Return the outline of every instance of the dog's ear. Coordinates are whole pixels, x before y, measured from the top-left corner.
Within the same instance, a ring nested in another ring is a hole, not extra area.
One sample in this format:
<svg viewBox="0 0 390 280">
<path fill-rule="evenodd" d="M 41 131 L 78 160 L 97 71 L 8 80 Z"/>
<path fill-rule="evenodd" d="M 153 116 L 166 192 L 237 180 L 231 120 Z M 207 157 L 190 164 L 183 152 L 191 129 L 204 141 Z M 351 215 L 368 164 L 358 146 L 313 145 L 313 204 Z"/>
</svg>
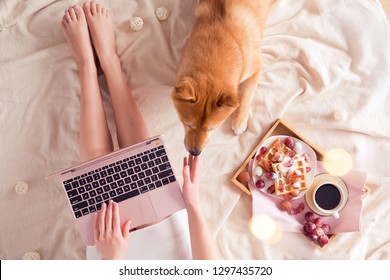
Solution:
<svg viewBox="0 0 390 280">
<path fill-rule="evenodd" d="M 218 100 L 217 103 L 217 107 L 220 108 L 224 106 L 230 107 L 235 109 L 239 106 L 239 102 L 236 96 L 226 93 L 222 93 L 222 94 Z"/>
<path fill-rule="evenodd" d="M 189 77 L 184 77 L 181 81 L 177 83 L 173 91 L 172 96 L 173 99 L 178 101 L 182 101 L 192 103 L 196 102 L 195 87 L 194 88 L 195 83 L 193 79 Z"/>
</svg>

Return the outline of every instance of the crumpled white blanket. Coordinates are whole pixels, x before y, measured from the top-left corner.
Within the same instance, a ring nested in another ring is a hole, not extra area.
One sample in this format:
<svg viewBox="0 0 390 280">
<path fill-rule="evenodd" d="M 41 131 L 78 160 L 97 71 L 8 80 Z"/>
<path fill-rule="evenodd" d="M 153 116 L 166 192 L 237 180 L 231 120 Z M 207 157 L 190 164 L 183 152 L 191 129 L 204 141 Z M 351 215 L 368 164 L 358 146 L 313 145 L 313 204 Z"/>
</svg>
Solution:
<svg viewBox="0 0 390 280">
<path fill-rule="evenodd" d="M 227 259 L 390 259 L 389 211 L 390 187 L 390 124 L 389 120 L 390 84 L 389 24 L 378 0 L 317 0 L 277 1 L 267 21 L 263 42 L 264 70 L 251 109 L 251 115 L 247 132 L 237 137 L 231 132 L 229 120 L 216 130 L 202 156 L 202 182 L 201 203 L 209 226 L 223 257 Z M 85 247 L 81 241 L 63 191 L 58 181 L 44 181 L 46 175 L 73 165 L 78 161 L 79 84 L 76 65 L 60 28 L 60 21 L 65 9 L 75 2 L 50 0 L 22 1 L 2 0 L 0 4 L 0 153 L 0 257 L 7 259 L 21 259 L 25 252 L 37 251 L 43 259 L 85 259 Z M 253 236 L 247 227 L 252 211 L 250 198 L 232 183 L 230 179 L 246 157 L 275 121 L 280 117 L 313 143 L 325 151 L 334 147 L 343 148 L 353 156 L 353 168 L 368 173 L 367 185 L 372 190 L 363 202 L 361 232 L 339 233 L 323 251 L 319 250 L 300 233 L 284 233 L 278 244 L 270 244 Z M 184 134 L 170 99 L 182 48 L 192 26 L 192 11 L 195 0 L 175 1 L 169 0 L 100 1 L 110 10 L 116 27 L 117 49 L 134 95 L 152 133 L 165 135 L 168 152 L 172 158 L 176 174 L 180 176 L 182 158 L 187 154 L 182 143 Z M 128 19 L 137 15 L 144 19 L 143 30 L 136 32 L 130 29 Z M 159 22 L 153 12 L 158 6 L 167 7 L 171 14 L 165 22 Z M 19 180 L 29 184 L 29 191 L 23 195 L 16 194 L 14 187 Z M 333 118 L 334 111 L 339 109 L 348 111 L 348 119 L 337 123 Z M 113 130 L 113 118 L 108 95 L 103 91 L 110 126 Z M 107 87 L 101 77 L 102 88 Z"/>
</svg>

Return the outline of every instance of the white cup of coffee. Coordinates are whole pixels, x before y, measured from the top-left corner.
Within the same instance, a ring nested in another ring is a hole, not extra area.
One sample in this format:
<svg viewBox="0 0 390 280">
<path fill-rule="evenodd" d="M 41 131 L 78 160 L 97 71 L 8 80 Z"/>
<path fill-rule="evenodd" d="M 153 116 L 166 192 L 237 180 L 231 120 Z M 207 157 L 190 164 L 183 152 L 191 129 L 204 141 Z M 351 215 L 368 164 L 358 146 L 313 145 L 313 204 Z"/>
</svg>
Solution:
<svg viewBox="0 0 390 280">
<path fill-rule="evenodd" d="M 340 212 L 346 204 L 348 199 L 348 190 L 344 182 L 338 177 L 331 176 L 327 174 L 322 174 L 326 176 L 318 175 L 322 177 L 315 179 L 312 185 L 309 190 L 311 191 L 305 194 L 311 196 L 306 198 L 307 202 L 312 202 L 308 203 L 310 208 L 319 215 L 324 216 L 332 216 L 337 220 L 340 216 Z"/>
</svg>

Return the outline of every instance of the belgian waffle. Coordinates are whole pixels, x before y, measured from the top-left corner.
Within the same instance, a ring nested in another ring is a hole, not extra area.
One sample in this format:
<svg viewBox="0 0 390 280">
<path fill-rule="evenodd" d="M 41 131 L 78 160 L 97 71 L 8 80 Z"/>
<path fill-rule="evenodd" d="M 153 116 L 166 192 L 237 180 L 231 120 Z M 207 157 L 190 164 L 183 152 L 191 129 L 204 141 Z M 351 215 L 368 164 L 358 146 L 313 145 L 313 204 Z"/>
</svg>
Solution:
<svg viewBox="0 0 390 280">
<path fill-rule="evenodd" d="M 272 144 L 264 155 L 262 155 L 258 161 L 258 163 L 265 171 L 270 172 L 274 172 L 277 176 L 275 180 L 275 195 L 281 195 L 289 193 L 295 190 L 302 190 L 307 189 L 308 185 L 307 183 L 306 168 L 305 162 L 304 158 L 299 156 L 300 155 L 295 155 L 291 158 L 289 156 L 293 154 L 291 149 L 286 146 L 282 140 L 278 137 Z M 282 164 L 283 160 L 288 157 L 293 161 L 293 165 L 290 167 L 284 167 L 285 171 L 286 172 L 282 172 L 278 165 Z"/>
<path fill-rule="evenodd" d="M 291 152 L 291 148 L 290 150 L 283 142 L 280 138 L 277 138 L 271 145 L 267 150 L 266 152 L 261 158 L 258 162 L 259 166 L 260 166 L 266 171 L 272 171 L 272 164 L 275 162 L 279 161 L 279 160 L 275 158 L 279 158 L 283 157 Z"/>
<path fill-rule="evenodd" d="M 275 195 L 281 195 L 286 194 L 292 192 L 293 190 L 297 190 L 301 191 L 308 188 L 306 172 L 306 168 L 305 161 L 303 157 L 294 157 L 293 159 L 294 163 L 291 170 L 295 170 L 287 173 L 287 175 L 283 175 L 278 166 L 278 165 L 282 163 L 272 165 L 274 172 L 277 173 L 277 177 L 275 180 Z"/>
</svg>

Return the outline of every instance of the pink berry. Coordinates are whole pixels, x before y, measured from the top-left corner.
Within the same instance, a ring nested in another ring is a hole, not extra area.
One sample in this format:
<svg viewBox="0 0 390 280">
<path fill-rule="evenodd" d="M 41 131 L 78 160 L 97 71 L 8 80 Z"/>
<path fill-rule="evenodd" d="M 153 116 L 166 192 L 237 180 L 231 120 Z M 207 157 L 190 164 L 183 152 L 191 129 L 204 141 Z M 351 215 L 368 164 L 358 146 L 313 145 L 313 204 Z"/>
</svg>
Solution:
<svg viewBox="0 0 390 280">
<path fill-rule="evenodd" d="M 242 172 L 238 175 L 238 180 L 243 183 L 248 183 L 251 179 L 251 177 L 249 173 L 250 172 L 244 171 Z"/>
<path fill-rule="evenodd" d="M 324 234 L 329 235 L 331 232 L 331 228 L 329 224 L 323 224 L 321 228 L 323 229 L 324 233 Z"/>
<path fill-rule="evenodd" d="M 289 212 L 289 214 L 294 215 L 301 213 L 304 209 L 305 208 L 305 204 L 304 203 L 300 203 L 296 208 L 292 208 Z"/>
<path fill-rule="evenodd" d="M 314 223 L 315 223 L 317 227 L 322 227 L 323 223 L 323 220 L 321 218 L 317 217 L 316 219 L 315 217 Z"/>
<path fill-rule="evenodd" d="M 294 160 L 292 159 L 290 159 L 286 161 L 285 160 L 284 164 L 286 167 L 290 167 L 294 165 Z"/>
<path fill-rule="evenodd" d="M 311 159 L 310 155 L 308 153 L 304 153 L 302 156 L 304 157 L 305 162 L 309 163 Z"/>
<path fill-rule="evenodd" d="M 313 234 L 307 234 L 308 237 L 313 241 L 317 241 L 319 237 Z"/>
<path fill-rule="evenodd" d="M 283 147 L 283 142 L 279 139 L 278 139 L 275 144 L 275 147 L 278 149 L 276 150 L 281 150 Z"/>
<path fill-rule="evenodd" d="M 293 170 L 289 169 L 287 172 L 286 176 L 284 177 L 288 180 L 293 176 L 295 172 Z"/>
<path fill-rule="evenodd" d="M 270 162 L 266 160 L 266 161 L 263 162 L 263 164 L 264 170 L 270 172 L 268 171 L 272 170 L 272 166 Z"/>
<path fill-rule="evenodd" d="M 277 163 L 281 161 L 283 158 L 283 154 L 280 152 L 275 152 L 275 153 L 272 158 L 271 160 L 273 163 Z"/>
<path fill-rule="evenodd" d="M 294 198 L 291 194 L 287 193 L 288 194 L 284 194 L 283 197 L 285 200 L 292 200 Z"/>
<path fill-rule="evenodd" d="M 292 206 L 291 202 L 287 200 L 282 201 L 279 205 L 280 209 L 283 211 L 287 211 L 287 212 L 291 210 Z"/>
<path fill-rule="evenodd" d="M 294 150 L 291 150 L 288 154 L 288 155 L 290 158 L 294 158 L 294 156 L 298 153 Z"/>
<path fill-rule="evenodd" d="M 305 204 L 304 203 L 300 203 L 297 208 L 297 209 L 299 212 L 299 213 L 303 211 L 305 208 Z"/>
<path fill-rule="evenodd" d="M 276 173 L 272 172 L 266 172 L 265 175 L 268 180 L 273 180 L 277 178 L 277 177 Z"/>
<path fill-rule="evenodd" d="M 260 155 L 264 155 L 267 151 L 268 149 L 265 147 L 261 147 L 260 150 Z"/>
<path fill-rule="evenodd" d="M 276 193 L 275 192 L 275 185 L 272 185 L 267 188 L 267 193 L 272 194 Z"/>
<path fill-rule="evenodd" d="M 317 227 L 313 230 L 312 234 L 313 233 L 315 235 L 316 235 L 320 237 L 324 235 L 324 231 L 321 229 L 323 228 Z"/>
<path fill-rule="evenodd" d="M 314 232 L 313 231 L 316 227 L 316 225 L 312 222 L 307 222 L 304 226 L 304 228 L 305 232 L 310 234 Z"/>
<path fill-rule="evenodd" d="M 319 237 L 318 240 L 319 244 L 323 246 L 327 244 L 329 241 L 329 237 L 327 235 L 323 235 Z"/>
<path fill-rule="evenodd" d="M 307 212 L 305 215 L 305 220 L 309 222 L 314 222 L 316 217 L 315 216 L 313 212 Z"/>
<path fill-rule="evenodd" d="M 256 182 L 256 187 L 259 189 L 263 189 L 265 187 L 265 183 L 264 180 L 260 179 Z"/>
<path fill-rule="evenodd" d="M 294 146 L 295 142 L 293 138 L 291 137 L 287 137 L 285 140 L 285 144 L 288 148 L 292 149 Z"/>
<path fill-rule="evenodd" d="M 289 196 L 296 197 L 300 194 L 300 190 L 296 189 L 292 190 L 289 194 L 291 195 Z"/>
</svg>

